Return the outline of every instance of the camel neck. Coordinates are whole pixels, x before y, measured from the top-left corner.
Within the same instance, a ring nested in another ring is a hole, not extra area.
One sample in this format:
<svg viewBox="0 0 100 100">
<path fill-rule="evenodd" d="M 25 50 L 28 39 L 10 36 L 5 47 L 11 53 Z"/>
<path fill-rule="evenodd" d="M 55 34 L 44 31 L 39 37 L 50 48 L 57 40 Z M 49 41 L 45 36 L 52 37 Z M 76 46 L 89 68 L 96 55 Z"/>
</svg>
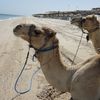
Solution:
<svg viewBox="0 0 100 100">
<path fill-rule="evenodd" d="M 37 55 L 37 57 L 41 65 L 49 65 L 49 63 L 51 63 L 55 61 L 60 63 L 61 65 L 62 63 L 60 59 L 59 49 L 59 45 L 58 47 L 46 52 L 39 52 Z"/>
<path fill-rule="evenodd" d="M 40 63 L 41 67 L 42 70 L 45 76 L 45 77 L 49 83 L 55 87 L 56 88 L 63 92 L 68 91 L 69 91 L 70 87 L 70 84 L 71 80 L 70 80 L 72 76 L 75 71 L 70 69 L 70 67 L 68 70 L 66 66 L 64 66 L 61 60 L 59 52 L 59 47 L 56 48 L 50 51 L 46 52 L 40 52 L 37 56 L 38 59 Z M 67 83 L 67 88 L 66 86 Z"/>
<path fill-rule="evenodd" d="M 99 53 L 100 55 L 100 43 L 99 45 L 100 41 L 100 29 L 96 30 L 95 32 L 89 33 L 89 37 L 91 40 L 97 53 Z"/>
</svg>

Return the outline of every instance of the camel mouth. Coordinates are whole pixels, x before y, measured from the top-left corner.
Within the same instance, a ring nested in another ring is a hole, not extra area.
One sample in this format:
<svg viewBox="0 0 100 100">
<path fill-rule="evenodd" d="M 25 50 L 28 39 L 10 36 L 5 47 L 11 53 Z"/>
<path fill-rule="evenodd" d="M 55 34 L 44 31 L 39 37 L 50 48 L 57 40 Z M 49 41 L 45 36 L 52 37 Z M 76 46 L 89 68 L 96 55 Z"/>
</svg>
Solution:
<svg viewBox="0 0 100 100">
<path fill-rule="evenodd" d="M 17 35 L 17 32 L 15 27 L 13 30 L 14 35 Z"/>
<path fill-rule="evenodd" d="M 17 33 L 19 32 L 13 32 L 16 37 L 24 37 L 24 35 L 22 34 Z"/>
<path fill-rule="evenodd" d="M 74 18 L 71 20 L 71 24 L 78 26 L 80 26 L 81 20 L 81 18 Z"/>
<path fill-rule="evenodd" d="M 13 34 L 17 37 L 23 37 L 21 33 L 20 35 L 17 31 L 13 30 Z"/>
<path fill-rule="evenodd" d="M 85 23 L 86 19 L 87 18 L 81 17 L 77 17 L 79 18 L 74 18 L 71 20 L 71 24 L 76 26 L 80 28 L 82 28 L 82 25 Z"/>
<path fill-rule="evenodd" d="M 13 28 L 13 32 L 15 36 L 18 36 L 19 35 L 17 31 L 16 32 L 16 27 L 14 30 Z"/>
</svg>

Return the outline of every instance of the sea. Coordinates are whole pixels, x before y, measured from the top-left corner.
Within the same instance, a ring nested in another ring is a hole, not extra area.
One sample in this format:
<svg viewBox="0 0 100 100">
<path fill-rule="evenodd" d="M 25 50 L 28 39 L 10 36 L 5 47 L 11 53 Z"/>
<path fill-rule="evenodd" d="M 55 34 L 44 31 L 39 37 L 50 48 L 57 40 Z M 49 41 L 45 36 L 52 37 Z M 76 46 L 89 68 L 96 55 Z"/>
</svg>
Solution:
<svg viewBox="0 0 100 100">
<path fill-rule="evenodd" d="M 0 14 L 0 20 L 11 19 L 11 18 L 22 17 L 20 15 L 16 15 L 8 14 Z"/>
</svg>

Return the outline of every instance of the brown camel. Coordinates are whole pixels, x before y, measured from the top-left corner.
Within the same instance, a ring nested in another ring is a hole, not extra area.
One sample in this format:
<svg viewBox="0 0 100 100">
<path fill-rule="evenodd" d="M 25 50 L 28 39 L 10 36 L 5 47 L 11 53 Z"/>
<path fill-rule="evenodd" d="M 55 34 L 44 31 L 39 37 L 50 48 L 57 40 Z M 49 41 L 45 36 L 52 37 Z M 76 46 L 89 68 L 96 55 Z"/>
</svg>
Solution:
<svg viewBox="0 0 100 100">
<path fill-rule="evenodd" d="M 59 42 L 57 38 L 56 37 L 56 32 L 51 29 L 44 27 L 38 28 L 37 26 L 28 24 L 21 24 L 17 26 L 13 29 L 14 33 L 17 37 L 20 37 L 25 40 L 29 42 L 30 42 L 31 39 L 31 43 L 36 52 L 37 53 L 35 53 L 38 60 L 40 62 L 41 68 L 44 74 L 47 81 L 54 87 L 63 92 L 70 92 L 72 97 L 72 99 L 70 100 L 100 100 L 100 55 L 95 56 L 91 58 L 80 64 L 73 66 L 66 66 L 62 63 L 59 52 Z"/>
<path fill-rule="evenodd" d="M 71 23 L 77 26 L 81 29 L 87 30 L 88 31 L 87 36 L 87 40 L 91 40 L 97 53 L 100 53 L 100 25 L 99 21 L 98 21 L 96 16 L 92 15 L 88 15 L 88 16 L 81 18 L 76 18 L 72 19 Z"/>
</svg>

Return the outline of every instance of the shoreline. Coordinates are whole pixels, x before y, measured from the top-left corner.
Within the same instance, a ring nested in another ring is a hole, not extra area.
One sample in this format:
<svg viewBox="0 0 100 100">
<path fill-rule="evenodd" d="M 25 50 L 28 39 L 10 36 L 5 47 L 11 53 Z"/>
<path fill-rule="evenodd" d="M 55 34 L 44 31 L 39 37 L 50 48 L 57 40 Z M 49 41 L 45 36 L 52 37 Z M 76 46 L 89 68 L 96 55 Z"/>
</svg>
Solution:
<svg viewBox="0 0 100 100">
<path fill-rule="evenodd" d="M 19 19 L 24 17 L 13 17 L 11 18 L 0 19 L 0 21 L 6 21 Z"/>
</svg>

